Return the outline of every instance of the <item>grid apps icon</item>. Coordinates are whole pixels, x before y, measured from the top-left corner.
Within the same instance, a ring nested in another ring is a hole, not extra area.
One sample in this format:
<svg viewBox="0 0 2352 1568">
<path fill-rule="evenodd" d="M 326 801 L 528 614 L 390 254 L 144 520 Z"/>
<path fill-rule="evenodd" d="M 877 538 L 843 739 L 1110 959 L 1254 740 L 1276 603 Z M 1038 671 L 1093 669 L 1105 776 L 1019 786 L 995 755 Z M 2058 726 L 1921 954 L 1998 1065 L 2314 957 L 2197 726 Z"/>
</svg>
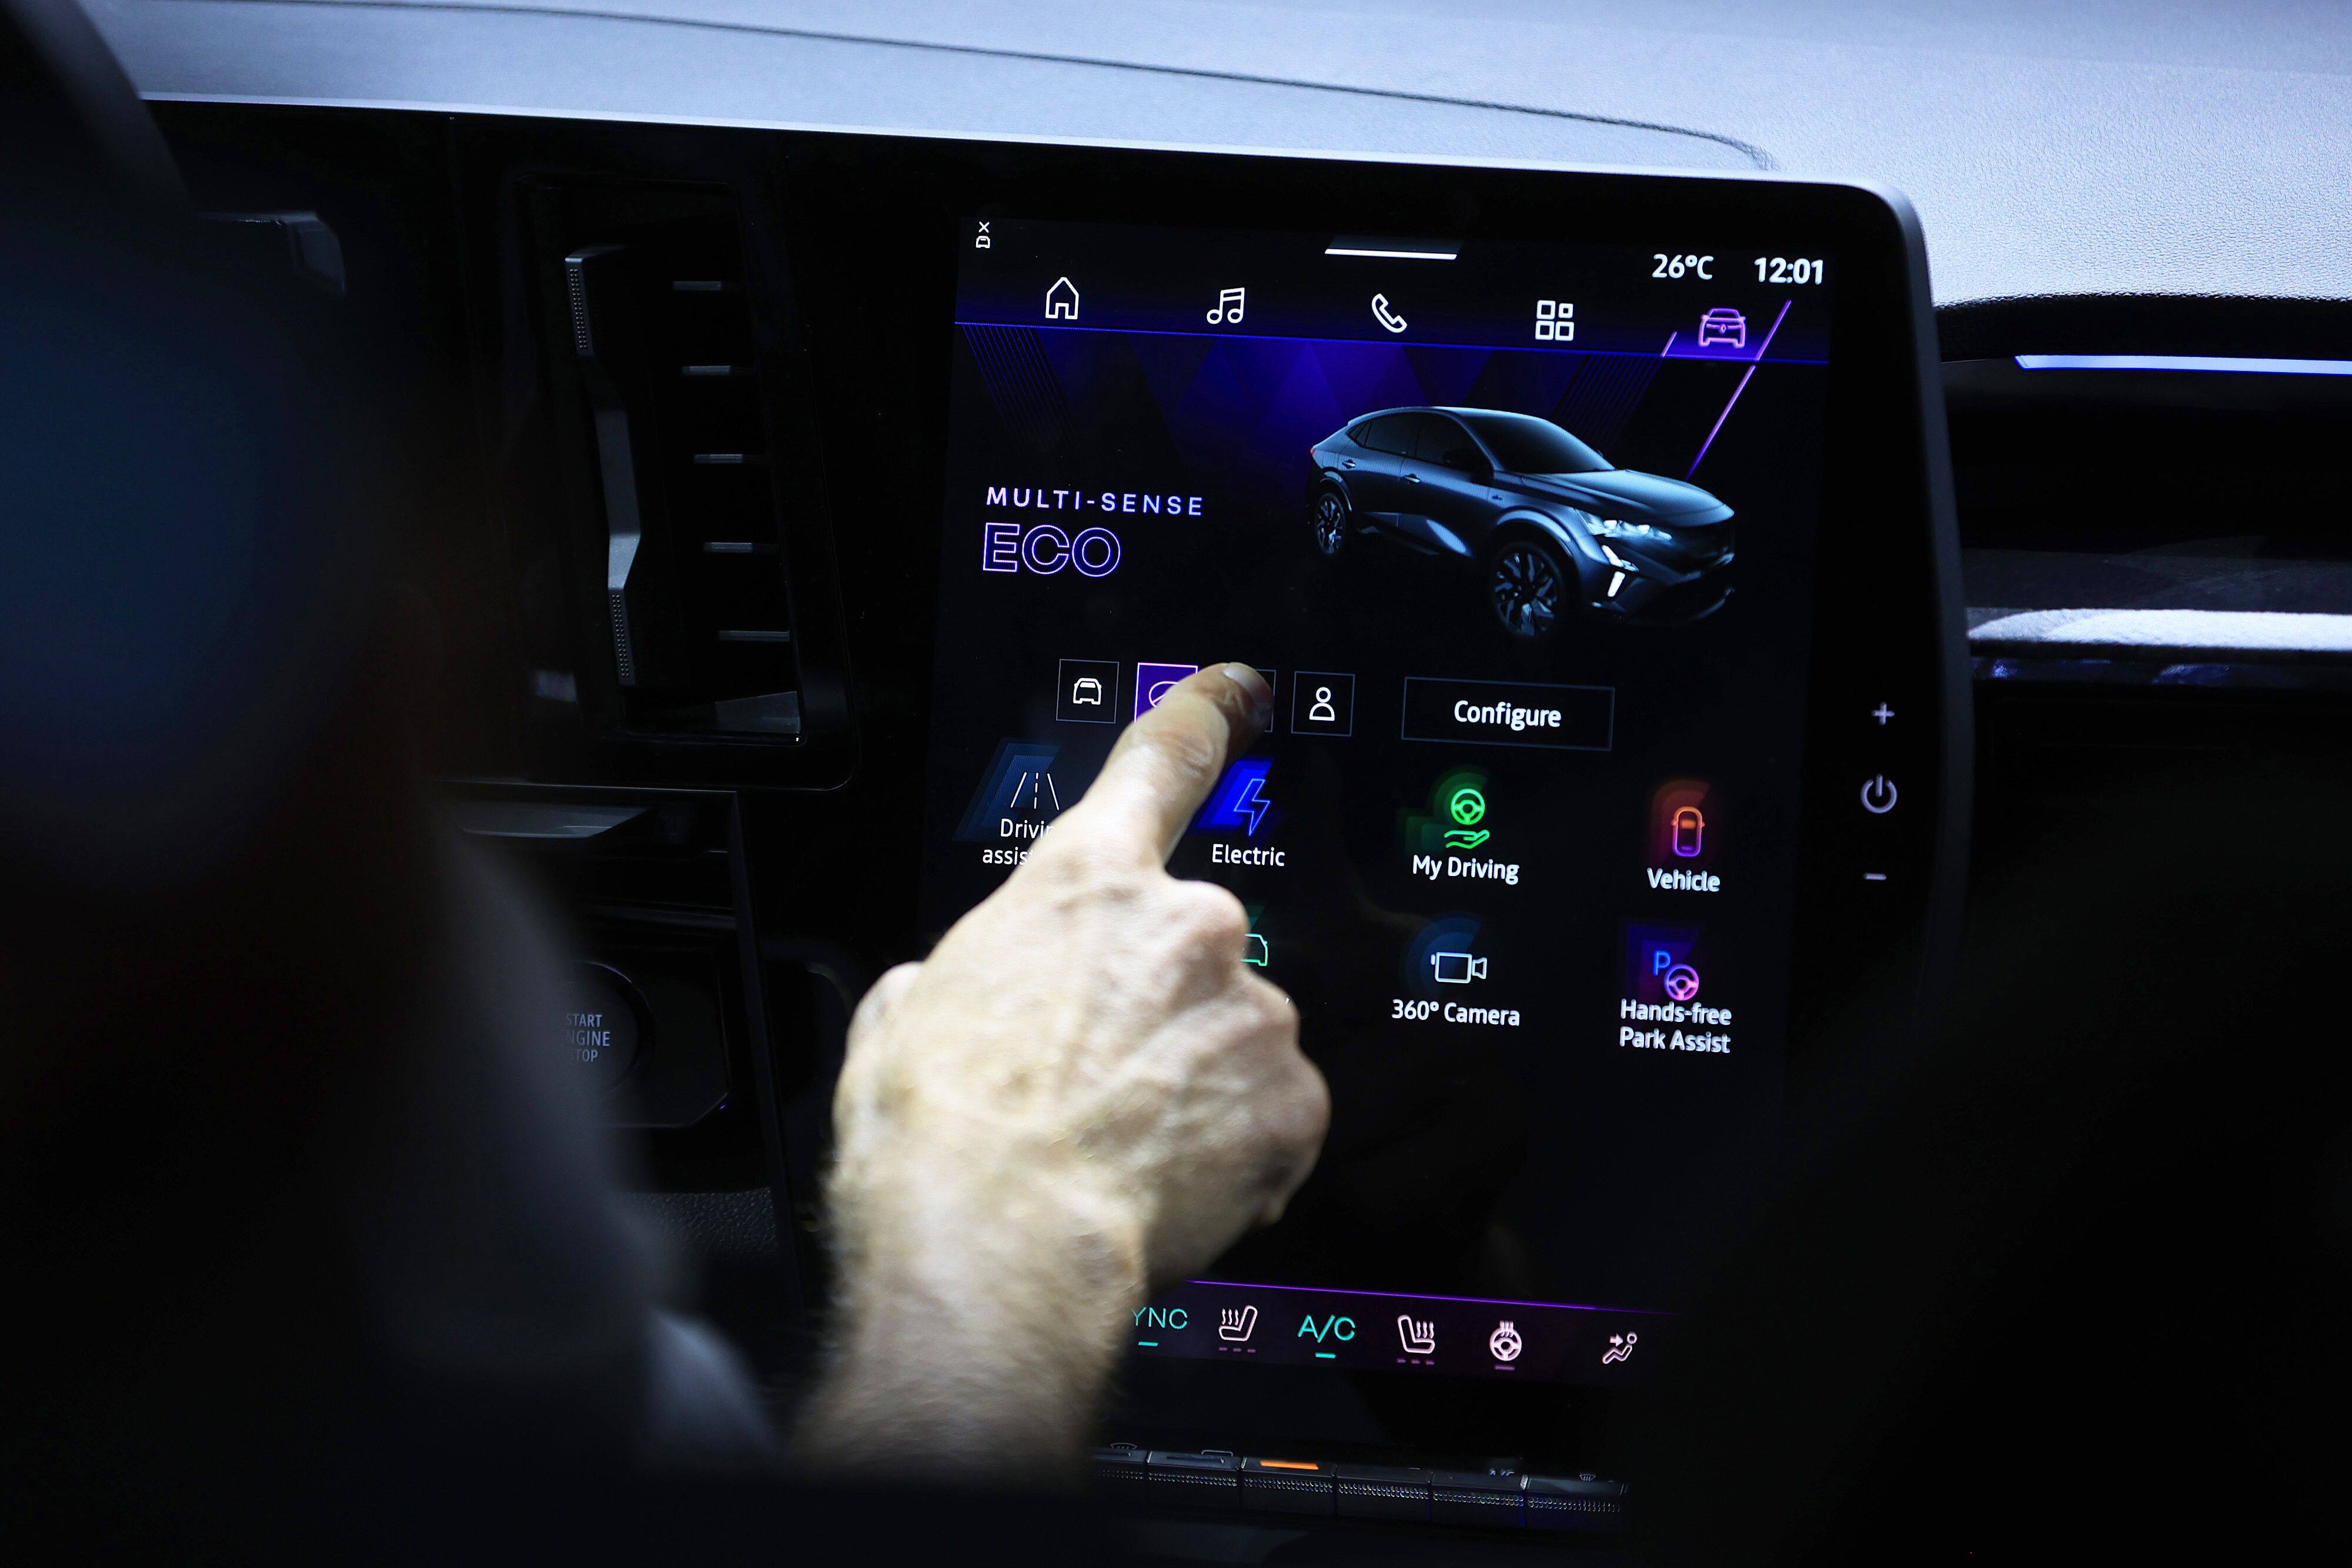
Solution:
<svg viewBox="0 0 2352 1568">
<path fill-rule="evenodd" d="M 1567 342 L 1574 340 L 1573 305 L 1571 301 L 1545 299 L 1537 301 L 1535 329 L 1536 340 Z"/>
</svg>

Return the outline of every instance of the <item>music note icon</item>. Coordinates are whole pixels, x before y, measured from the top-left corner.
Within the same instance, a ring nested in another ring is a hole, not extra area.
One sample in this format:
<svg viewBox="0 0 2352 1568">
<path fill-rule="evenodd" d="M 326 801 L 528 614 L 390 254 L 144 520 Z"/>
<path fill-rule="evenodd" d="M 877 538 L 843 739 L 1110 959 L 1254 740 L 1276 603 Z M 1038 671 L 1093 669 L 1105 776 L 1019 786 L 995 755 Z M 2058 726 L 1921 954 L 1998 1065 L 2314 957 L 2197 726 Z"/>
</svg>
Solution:
<svg viewBox="0 0 2352 1568">
<path fill-rule="evenodd" d="M 1233 287 L 1221 290 L 1217 308 L 1207 313 L 1206 319 L 1209 324 L 1240 324 L 1244 316 L 1245 291 L 1243 287 Z"/>
</svg>

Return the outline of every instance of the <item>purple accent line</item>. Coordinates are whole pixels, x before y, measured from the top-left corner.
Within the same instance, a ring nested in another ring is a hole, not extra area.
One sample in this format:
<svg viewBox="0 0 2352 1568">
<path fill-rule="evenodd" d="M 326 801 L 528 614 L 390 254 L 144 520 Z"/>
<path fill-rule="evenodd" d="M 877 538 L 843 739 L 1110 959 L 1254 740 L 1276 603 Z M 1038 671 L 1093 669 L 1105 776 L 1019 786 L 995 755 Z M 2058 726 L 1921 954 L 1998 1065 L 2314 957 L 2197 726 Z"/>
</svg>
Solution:
<svg viewBox="0 0 2352 1568">
<path fill-rule="evenodd" d="M 1772 340 L 1793 303 L 1793 298 L 1785 300 L 1772 325 L 1753 358 L 1755 361 L 1760 362 Z"/>
<path fill-rule="evenodd" d="M 1678 338 L 1678 329 L 1671 332 L 1665 345 L 1661 350 L 1658 358 L 1663 359 L 1668 357 L 1675 341 Z"/>
<path fill-rule="evenodd" d="M 1647 350 L 1553 348 L 1535 343 L 1465 343 L 1410 339 L 1386 339 L 1321 337 L 1286 334 L 1219 332 L 1122 327 L 1075 326 L 1066 322 L 1021 321 L 1017 322 L 986 321 L 960 319 L 954 323 L 961 327 L 1014 327 L 1042 331 L 1141 336 L 1171 336 L 1258 341 L 1325 342 L 1354 344 L 1394 343 L 1400 346 L 1471 350 L 1488 352 L 1518 352 L 1640 358 L 1652 358 Z M 1827 364 L 1827 360 L 1788 360 L 1774 362 L 1796 364 Z"/>
<path fill-rule="evenodd" d="M 1738 384 L 1685 474 L 1686 480 L 1692 477 L 1727 421 L 1730 413 L 1754 374 L 1756 367 L 1752 362 L 1745 371 Z"/>
<path fill-rule="evenodd" d="M 2352 376 L 2352 361 L 2336 360 L 2208 356 L 2070 354 L 2018 354 L 2013 357 L 2020 370 L 2116 371 Z"/>
<path fill-rule="evenodd" d="M 1760 363 L 1772 340 L 1793 304 L 1793 298 L 1785 299 L 1770 328 L 1751 360 L 1750 364 L 1685 474 L 1685 481 L 1693 476 L 1753 375 L 1756 365 Z"/>
<path fill-rule="evenodd" d="M 1187 1284 L 1259 1291 L 1272 1291 L 1328 1295 L 1335 1294 L 1391 1300 L 1427 1301 L 1467 1304 L 1538 1308 L 1659 1316 L 1679 1315 L 1657 1310 L 1612 1307 L 1582 1304 L 1485 1298 L 1474 1298 L 1398 1291 L 1386 1291 L 1197 1280 L 1186 1280 Z"/>
</svg>

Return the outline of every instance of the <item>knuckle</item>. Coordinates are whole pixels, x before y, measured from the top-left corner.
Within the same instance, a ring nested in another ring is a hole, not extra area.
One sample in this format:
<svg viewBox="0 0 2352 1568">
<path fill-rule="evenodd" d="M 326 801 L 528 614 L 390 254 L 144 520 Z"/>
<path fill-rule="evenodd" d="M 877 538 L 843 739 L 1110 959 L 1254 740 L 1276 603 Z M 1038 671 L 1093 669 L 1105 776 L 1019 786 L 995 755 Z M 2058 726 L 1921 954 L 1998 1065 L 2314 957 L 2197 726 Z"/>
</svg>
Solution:
<svg viewBox="0 0 2352 1568">
<path fill-rule="evenodd" d="M 857 1007 L 856 1017 L 859 1024 L 870 1026 L 880 1021 L 921 972 L 922 967 L 919 962 L 905 962 L 895 966 L 882 974 L 867 990 Z"/>
<path fill-rule="evenodd" d="M 1204 776 L 1215 773 L 1223 763 L 1225 748 L 1222 736 L 1213 737 L 1201 727 L 1188 726 L 1171 737 L 1171 749 L 1180 766 L 1190 775 Z"/>
<path fill-rule="evenodd" d="M 853 1036 L 835 1085 L 833 1102 L 837 1140 L 864 1126 L 881 1094 L 877 1048 Z"/>
<path fill-rule="evenodd" d="M 1300 1055 L 1297 1092 L 1294 1097 L 1294 1105 L 1298 1120 L 1297 1125 L 1297 1141 L 1302 1148 L 1319 1145 L 1328 1131 L 1332 1107 L 1328 1082 L 1321 1071 Z"/>
<path fill-rule="evenodd" d="M 1243 988 L 1251 1009 L 1254 1020 L 1260 1030 L 1295 1048 L 1299 1033 L 1299 1017 L 1296 1005 L 1286 991 L 1261 975 L 1246 971 L 1242 975 Z"/>
<path fill-rule="evenodd" d="M 1064 902 L 1111 901 L 1131 896 L 1135 868 L 1131 857 L 1118 852 L 1094 834 L 1080 834 L 1065 840 L 1049 858 L 1032 857 L 1031 865 L 1037 865 L 1057 898 Z"/>
<path fill-rule="evenodd" d="M 1261 1052 L 1255 1074 L 1260 1082 L 1258 1102 L 1270 1142 L 1291 1156 L 1301 1155 L 1319 1145 L 1328 1130 L 1332 1108 L 1328 1085 L 1321 1071 L 1300 1049 L 1297 1010 L 1277 988 L 1257 977 L 1250 976 L 1255 1027 L 1250 1031 Z"/>
<path fill-rule="evenodd" d="M 1219 956 L 1240 949 L 1249 926 L 1247 913 L 1238 897 L 1224 888 L 1205 883 L 1177 883 L 1171 901 L 1180 938 L 1191 946 L 1211 948 Z"/>
<path fill-rule="evenodd" d="M 922 970 L 919 963 L 903 963 L 888 970 L 869 988 L 857 1005 L 852 1017 L 847 1043 L 849 1051 L 856 1051 L 884 1031 L 892 1012 Z"/>
</svg>

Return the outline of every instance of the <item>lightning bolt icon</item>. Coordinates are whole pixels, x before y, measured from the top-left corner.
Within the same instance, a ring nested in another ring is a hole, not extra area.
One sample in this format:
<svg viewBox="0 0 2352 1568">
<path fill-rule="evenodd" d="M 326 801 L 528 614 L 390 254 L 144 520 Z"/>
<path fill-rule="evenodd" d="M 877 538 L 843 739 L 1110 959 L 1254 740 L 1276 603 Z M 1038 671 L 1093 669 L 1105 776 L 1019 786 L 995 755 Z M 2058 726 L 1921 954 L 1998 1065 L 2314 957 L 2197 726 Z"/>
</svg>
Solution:
<svg viewBox="0 0 2352 1568">
<path fill-rule="evenodd" d="M 1229 808 L 1236 817 L 1246 813 L 1249 822 L 1248 836 L 1255 836 L 1271 803 L 1264 799 L 1260 793 L 1265 782 L 1265 771 L 1258 771 L 1248 777 L 1233 799 Z"/>
<path fill-rule="evenodd" d="M 1195 824 L 1196 831 L 1228 831 L 1242 828 L 1254 838 L 1274 805 L 1263 793 L 1271 762 L 1265 759 L 1244 759 L 1232 763 L 1218 783 Z"/>
</svg>

